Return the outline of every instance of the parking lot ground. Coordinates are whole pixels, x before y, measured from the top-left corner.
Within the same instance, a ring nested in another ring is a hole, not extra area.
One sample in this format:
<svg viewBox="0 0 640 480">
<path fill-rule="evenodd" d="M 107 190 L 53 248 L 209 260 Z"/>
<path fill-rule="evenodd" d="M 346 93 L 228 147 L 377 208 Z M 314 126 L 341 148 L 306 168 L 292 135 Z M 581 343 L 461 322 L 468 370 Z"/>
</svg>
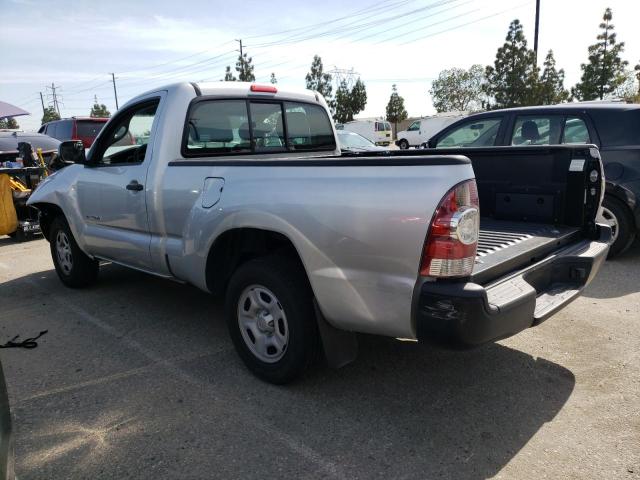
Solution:
<svg viewBox="0 0 640 480">
<path fill-rule="evenodd" d="M 361 335 L 358 361 L 338 371 L 318 368 L 299 383 L 280 388 L 261 382 L 247 372 L 236 355 L 227 334 L 220 302 L 192 287 L 162 280 L 113 265 L 102 266 L 98 285 L 85 291 L 67 289 L 57 280 L 44 239 L 18 244 L 0 237 L 0 342 L 20 334 L 24 339 L 48 328 L 37 349 L 4 349 L 0 353 L 7 380 L 14 420 L 17 472 L 20 479 L 300 478 L 591 479 L 640 479 L 640 246 L 606 266 L 582 297 L 540 326 L 509 339 L 471 351 L 446 351 L 410 342 Z"/>
</svg>

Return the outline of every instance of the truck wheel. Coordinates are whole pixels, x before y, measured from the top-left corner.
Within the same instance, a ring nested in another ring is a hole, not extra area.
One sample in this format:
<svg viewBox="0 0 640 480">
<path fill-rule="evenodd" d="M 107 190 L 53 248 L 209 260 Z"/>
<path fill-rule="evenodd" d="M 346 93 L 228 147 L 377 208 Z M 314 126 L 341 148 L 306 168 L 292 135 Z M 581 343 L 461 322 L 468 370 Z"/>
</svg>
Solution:
<svg viewBox="0 0 640 480">
<path fill-rule="evenodd" d="M 602 206 L 602 216 L 599 220 L 609 225 L 612 229 L 612 242 L 608 256 L 608 258 L 612 258 L 620 254 L 630 247 L 634 240 L 636 235 L 635 229 L 633 227 L 633 220 L 624 204 L 615 198 L 610 196 L 605 196 Z"/>
<path fill-rule="evenodd" d="M 98 261 L 90 258 L 79 248 L 65 219 L 59 216 L 51 222 L 49 240 L 52 258 L 57 273 L 61 281 L 67 286 L 73 288 L 82 288 L 92 285 L 97 279 L 99 266 Z"/>
<path fill-rule="evenodd" d="M 409 144 L 407 140 L 405 139 L 403 139 L 398 142 L 398 145 L 401 150 L 409 149 Z"/>
<path fill-rule="evenodd" d="M 303 269 L 286 256 L 277 255 L 248 261 L 237 269 L 230 280 L 226 297 L 227 323 L 234 346 L 248 369 L 261 379 L 274 384 L 285 384 L 301 376 L 316 359 L 319 348 L 319 336 L 313 307 L 312 292 Z"/>
</svg>

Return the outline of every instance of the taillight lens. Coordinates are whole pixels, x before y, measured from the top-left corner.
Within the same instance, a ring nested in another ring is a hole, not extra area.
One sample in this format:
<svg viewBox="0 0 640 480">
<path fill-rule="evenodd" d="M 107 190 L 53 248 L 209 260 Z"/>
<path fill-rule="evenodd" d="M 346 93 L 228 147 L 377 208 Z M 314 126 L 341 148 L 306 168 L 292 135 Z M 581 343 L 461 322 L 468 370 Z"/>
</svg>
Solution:
<svg viewBox="0 0 640 480">
<path fill-rule="evenodd" d="M 480 220 L 478 195 L 475 180 L 469 180 L 459 184 L 449 191 L 440 202 L 430 226 L 424 248 L 420 271 L 420 276 L 443 277 L 462 277 L 469 276 L 472 272 L 475 260 L 479 233 L 479 224 Z"/>
</svg>

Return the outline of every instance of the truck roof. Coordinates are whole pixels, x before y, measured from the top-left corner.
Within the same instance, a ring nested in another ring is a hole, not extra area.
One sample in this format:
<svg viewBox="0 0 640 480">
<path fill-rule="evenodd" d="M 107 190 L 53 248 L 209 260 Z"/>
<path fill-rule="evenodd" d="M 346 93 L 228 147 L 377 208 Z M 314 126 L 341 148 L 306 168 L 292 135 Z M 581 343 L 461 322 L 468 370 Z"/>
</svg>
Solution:
<svg viewBox="0 0 640 480">
<path fill-rule="evenodd" d="M 280 99 L 286 99 L 303 101 L 316 103 L 323 97 L 316 92 L 309 90 L 297 88 L 282 88 L 277 85 L 273 85 L 269 83 L 252 82 L 217 81 L 219 82 L 182 82 L 170 84 L 149 90 L 136 96 L 135 98 L 163 90 L 170 92 L 189 86 L 189 88 L 193 88 L 202 95 L 218 95 L 244 97 L 250 95 L 262 96 L 262 95 Z M 277 89 L 277 93 L 272 93 L 250 92 L 251 85 L 256 85 L 274 87 Z"/>
</svg>

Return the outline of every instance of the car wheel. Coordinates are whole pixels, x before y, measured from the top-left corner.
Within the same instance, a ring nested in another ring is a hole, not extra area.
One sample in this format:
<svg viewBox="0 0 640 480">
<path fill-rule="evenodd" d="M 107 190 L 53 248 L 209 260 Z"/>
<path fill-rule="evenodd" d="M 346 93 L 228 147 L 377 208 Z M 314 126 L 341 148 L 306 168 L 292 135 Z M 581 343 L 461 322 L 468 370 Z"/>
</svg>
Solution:
<svg viewBox="0 0 640 480">
<path fill-rule="evenodd" d="M 226 295 L 227 325 L 236 350 L 249 370 L 261 379 L 274 384 L 285 384 L 303 375 L 316 359 L 319 348 L 319 338 L 313 305 L 313 296 L 304 269 L 286 256 L 279 255 L 251 260 L 240 266 L 232 276 Z"/>
<path fill-rule="evenodd" d="M 407 149 L 409 148 L 409 144 L 407 140 L 405 139 L 403 139 L 398 142 L 398 144 L 399 148 L 403 150 Z"/>
<path fill-rule="evenodd" d="M 82 288 L 92 285 L 97 280 L 99 265 L 97 260 L 92 259 L 83 252 L 78 246 L 65 219 L 59 216 L 52 221 L 50 228 L 49 238 L 51 253 L 55 269 L 61 281 L 67 286 L 73 288 Z"/>
<path fill-rule="evenodd" d="M 636 235 L 632 218 L 624 204 L 615 198 L 610 196 L 605 196 L 603 201 L 601 214 L 597 220 L 607 224 L 612 228 L 612 236 L 610 249 L 608 258 L 612 258 L 620 254 L 630 247 L 634 240 Z"/>
</svg>

